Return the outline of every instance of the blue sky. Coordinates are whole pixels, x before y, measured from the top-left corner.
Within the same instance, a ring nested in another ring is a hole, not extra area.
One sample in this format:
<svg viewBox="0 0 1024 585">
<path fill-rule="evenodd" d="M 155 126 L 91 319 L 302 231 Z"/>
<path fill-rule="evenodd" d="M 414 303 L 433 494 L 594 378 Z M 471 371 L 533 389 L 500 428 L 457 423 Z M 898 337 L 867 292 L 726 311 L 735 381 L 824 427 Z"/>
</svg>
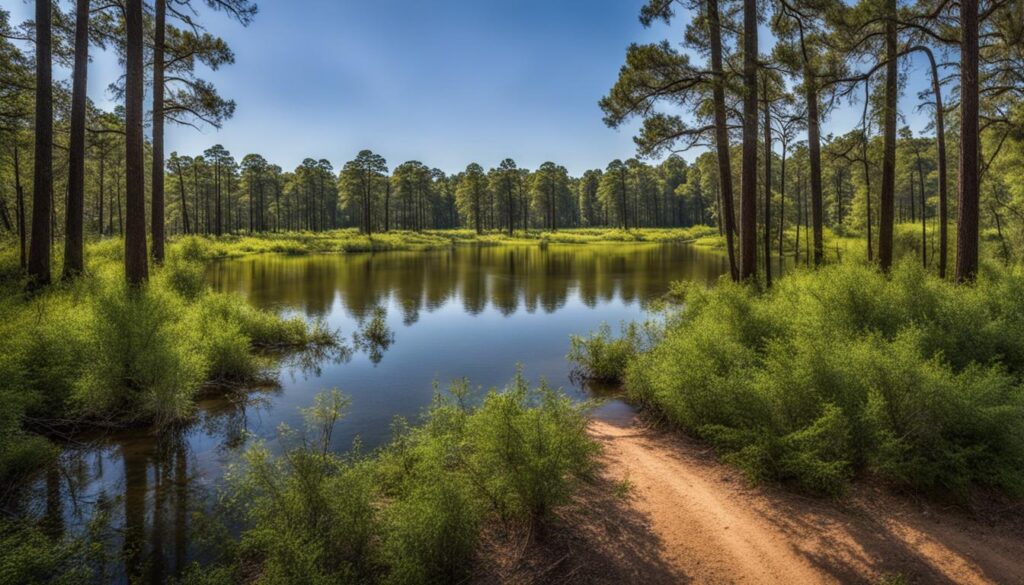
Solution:
<svg viewBox="0 0 1024 585">
<path fill-rule="evenodd" d="M 597 102 L 614 83 L 629 42 L 680 41 L 684 22 L 644 29 L 636 19 L 644 0 L 372 0 L 262 0 L 256 19 L 247 29 L 219 15 L 207 16 L 208 30 L 225 38 L 236 53 L 236 64 L 203 75 L 217 84 L 222 94 L 237 101 L 236 115 L 219 130 L 170 127 L 167 148 L 192 155 L 218 142 L 238 158 L 255 151 L 290 171 L 305 157 L 326 158 L 338 168 L 363 148 L 370 148 L 386 157 L 391 166 L 412 158 L 452 173 L 475 161 L 489 168 L 507 156 L 532 169 L 551 159 L 577 174 L 635 154 L 632 136 L 637 124 L 615 130 L 604 127 Z M 90 97 L 102 106 L 112 106 L 105 86 L 120 73 L 113 55 L 97 54 L 90 70 Z M 921 128 L 928 114 L 914 109 L 925 70 L 915 61 L 901 109 L 913 128 Z M 828 127 L 842 132 L 859 123 L 860 108 L 838 110 Z M 3 0 L 17 23 L 29 16 L 33 4 L 19 0 Z M 762 34 L 764 48 L 771 42 Z"/>
</svg>

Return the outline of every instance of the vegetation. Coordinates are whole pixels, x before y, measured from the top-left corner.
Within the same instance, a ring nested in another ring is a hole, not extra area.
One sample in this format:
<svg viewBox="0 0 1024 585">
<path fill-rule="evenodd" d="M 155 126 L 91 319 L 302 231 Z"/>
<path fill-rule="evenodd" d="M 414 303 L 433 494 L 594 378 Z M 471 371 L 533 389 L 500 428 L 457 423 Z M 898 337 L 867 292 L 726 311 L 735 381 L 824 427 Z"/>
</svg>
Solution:
<svg viewBox="0 0 1024 585">
<path fill-rule="evenodd" d="M 204 262 L 243 254 L 419 250 L 464 244 L 578 244 L 687 240 L 725 250 L 732 282 L 709 290 L 678 284 L 665 322 L 572 338 L 570 355 L 585 376 L 623 384 L 630 396 L 677 426 L 708 440 L 754 480 L 782 481 L 812 493 L 839 494 L 856 475 L 871 474 L 904 489 L 966 499 L 978 486 L 1024 496 L 1024 275 L 1019 263 L 1024 251 L 1024 32 L 1021 1 L 649 0 L 640 10 L 642 25 L 684 23 L 682 49 L 667 41 L 628 47 L 618 78 L 600 103 L 608 127 L 640 121 L 637 156 L 575 175 L 553 160 L 527 170 L 508 157 L 491 169 L 475 161 L 447 172 L 412 159 L 391 168 L 382 154 L 363 149 L 342 165 L 311 156 L 289 172 L 254 151 L 238 160 L 220 144 L 190 155 L 164 152 L 165 124 L 220 127 L 236 106 L 198 73 L 233 63 L 231 47 L 205 27 L 224 20 L 247 27 L 258 13 L 250 0 L 71 2 L 35 1 L 33 21 L 18 24 L 0 13 L 0 273 L 0 482 L 19 480 L 58 451 L 47 437 L 88 428 L 153 424 L 157 432 L 188 417 L 204 387 L 254 385 L 273 368 L 268 352 L 335 345 L 337 337 L 322 326 L 255 309 L 239 297 L 215 293 L 204 285 Z M 188 577 L 197 581 L 450 582 L 466 577 L 482 530 L 493 519 L 539 528 L 593 464 L 581 408 L 548 388 L 532 389 L 521 378 L 474 406 L 464 385 L 437 401 L 419 427 L 398 424 L 395 440 L 379 454 L 337 453 L 330 434 L 347 403 L 339 392 L 322 395 L 307 413 L 311 428 L 284 434 L 284 454 L 256 444 L 234 476 L 230 498 L 244 531 L 219 562 Z M 89 572 L 92 548 L 51 536 L 44 528 L 3 522 L 1 580 L 76 582 Z M 916 133 L 900 126 L 901 74 L 912 55 L 928 59 L 928 84 L 918 97 L 930 124 Z M 125 69 L 107 81 L 119 106 L 105 112 L 87 99 L 91 48 L 111 48 Z M 378 359 L 393 337 L 380 308 L 356 337 Z M 858 121 L 842 136 L 828 132 L 840 104 L 863 106 Z M 772 279 L 773 257 L 806 268 Z M 70 85 L 53 78 L 54 61 L 71 66 Z M 770 29 L 772 45 L 759 54 L 758 30 Z M 55 248 L 62 250 L 61 281 L 53 281 Z M 679 154 L 699 145 L 714 148 L 685 161 Z"/>
<path fill-rule="evenodd" d="M 629 396 L 663 416 L 666 421 L 710 441 L 753 480 L 785 481 L 810 492 L 839 494 L 857 473 L 872 473 L 899 487 L 963 500 L 977 487 L 997 488 L 1016 497 L 1024 494 L 1024 385 L 1024 313 L 1019 293 L 1024 275 L 1020 270 L 985 270 L 974 288 L 962 290 L 935 277 L 913 262 L 901 262 L 889 277 L 874 269 L 851 263 L 789 275 L 768 293 L 723 283 L 711 290 L 681 284 L 674 293 L 679 306 L 650 342 L 643 343 L 633 330 L 614 340 L 606 328 L 589 339 L 575 339 L 572 356 L 587 373 L 603 378 L 622 378 Z"/>
<path fill-rule="evenodd" d="M 332 430 L 345 413 L 348 400 L 338 389 L 318 395 L 313 405 L 304 411 L 307 425 L 303 431 L 281 430 L 286 452 L 276 456 L 263 444 L 254 444 L 231 474 L 225 494 L 229 510 L 241 515 L 248 527 L 222 566 L 196 568 L 191 578 L 201 583 L 234 583 L 241 566 L 258 565 L 256 584 L 307 582 L 356 583 L 441 583 L 462 580 L 472 568 L 480 536 L 491 522 L 533 528 L 536 538 L 557 507 L 567 502 L 576 483 L 589 477 L 598 447 L 586 433 L 585 405 L 573 403 L 563 395 L 545 386 L 531 388 L 519 375 L 506 390 L 491 390 L 476 406 L 466 382 L 454 385 L 447 393 L 438 393 L 419 426 L 397 420 L 393 442 L 372 455 L 362 454 L 357 446 L 346 454 L 338 454 L 331 440 Z"/>
<path fill-rule="evenodd" d="M 40 454 L 52 451 L 39 433 L 88 425 L 119 426 L 153 422 L 163 426 L 190 416 L 194 399 L 204 386 L 250 384 L 264 378 L 273 364 L 266 351 L 330 346 L 336 343 L 335 335 L 319 324 L 308 324 L 300 319 L 283 319 L 274 314 L 253 308 L 244 298 L 208 291 L 202 266 L 173 251 L 167 264 L 154 272 L 152 282 L 143 289 L 130 288 L 119 279 L 117 267 L 123 248 L 113 241 L 89 246 L 86 251 L 92 269 L 88 275 L 28 297 L 12 294 L 3 297 L 4 322 L 0 326 L 0 394 L 5 405 L 0 423 L 5 431 L 0 446 L 0 476 L 5 482 L 47 462 Z M 9 252 L 3 259 L 6 274 L 15 271 L 16 259 Z"/>
</svg>

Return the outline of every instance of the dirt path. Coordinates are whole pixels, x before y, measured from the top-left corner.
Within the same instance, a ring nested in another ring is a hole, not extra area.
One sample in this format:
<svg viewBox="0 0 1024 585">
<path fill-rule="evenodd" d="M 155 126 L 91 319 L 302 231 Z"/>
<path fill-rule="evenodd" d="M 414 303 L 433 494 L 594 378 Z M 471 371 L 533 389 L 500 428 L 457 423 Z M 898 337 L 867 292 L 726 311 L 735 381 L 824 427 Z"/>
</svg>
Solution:
<svg viewBox="0 0 1024 585">
<path fill-rule="evenodd" d="M 702 444 L 646 427 L 636 419 L 620 424 L 595 421 L 590 430 L 604 448 L 605 481 L 630 488 L 620 504 L 604 501 L 583 505 L 602 518 L 598 526 L 576 524 L 581 544 L 571 550 L 590 548 L 612 565 L 585 573 L 584 583 L 594 580 L 612 582 L 639 576 L 643 582 L 746 583 L 871 583 L 898 576 L 908 583 L 1024 583 L 1024 529 L 1005 518 L 991 523 L 893 496 L 880 489 L 860 487 L 839 502 L 797 496 L 779 489 L 748 487 L 738 472 L 718 462 Z M 618 531 L 614 523 L 623 523 L 627 528 Z M 1021 517 L 1019 509 L 1007 516 Z"/>
</svg>

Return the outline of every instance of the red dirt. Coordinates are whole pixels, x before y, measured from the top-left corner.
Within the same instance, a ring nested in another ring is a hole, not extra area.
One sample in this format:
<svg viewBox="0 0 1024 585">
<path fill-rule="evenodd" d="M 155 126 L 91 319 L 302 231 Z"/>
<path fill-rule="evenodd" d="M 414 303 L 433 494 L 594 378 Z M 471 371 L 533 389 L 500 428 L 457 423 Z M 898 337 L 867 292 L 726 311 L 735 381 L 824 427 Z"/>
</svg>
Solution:
<svg viewBox="0 0 1024 585">
<path fill-rule="evenodd" d="M 534 583 L 786 583 L 875 583 L 892 578 L 892 582 L 970 584 L 979 583 L 1024 584 L 1024 512 L 1017 507 L 983 517 L 894 495 L 881 487 L 860 484 L 838 501 L 800 496 L 779 488 L 750 486 L 736 470 L 719 462 L 706 446 L 673 433 L 646 426 L 638 417 L 621 424 L 594 420 L 589 430 L 603 447 L 601 478 L 582 493 L 543 538 L 519 546 L 495 545 L 486 556 L 491 566 L 477 575 L 477 582 Z"/>
</svg>

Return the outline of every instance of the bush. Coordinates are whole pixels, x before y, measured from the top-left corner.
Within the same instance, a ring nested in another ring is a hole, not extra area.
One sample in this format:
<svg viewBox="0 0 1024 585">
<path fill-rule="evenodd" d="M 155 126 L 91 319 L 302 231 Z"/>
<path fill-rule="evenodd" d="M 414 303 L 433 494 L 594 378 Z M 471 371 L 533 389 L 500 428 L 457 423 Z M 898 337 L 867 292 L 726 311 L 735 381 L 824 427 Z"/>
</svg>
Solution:
<svg viewBox="0 0 1024 585">
<path fill-rule="evenodd" d="M 191 409 L 193 396 L 202 381 L 206 365 L 202 355 L 195 352 L 189 343 L 190 337 L 179 317 L 183 310 L 180 299 L 155 287 L 136 289 L 118 283 L 97 296 L 92 305 L 93 316 L 87 343 L 92 361 L 86 365 L 77 392 L 79 407 L 88 415 L 98 417 L 114 412 L 167 422 L 184 417 Z"/>
<path fill-rule="evenodd" d="M 530 388 L 520 374 L 505 392 L 490 391 L 476 407 L 465 383 L 454 385 L 447 395 L 438 394 L 419 427 L 396 421 L 394 440 L 373 457 L 362 456 L 357 447 L 350 454 L 338 455 L 331 451 L 331 431 L 347 407 L 347 399 L 337 391 L 319 395 L 314 406 L 306 411 L 307 425 L 305 432 L 283 430 L 284 454 L 276 457 L 261 443 L 250 448 L 242 466 L 230 470 L 225 500 L 250 527 L 242 533 L 239 559 L 259 564 L 259 583 L 367 583 L 452 583 L 467 577 L 482 530 L 488 519 L 539 527 L 570 497 L 577 482 L 589 475 L 597 448 L 587 434 L 583 408 L 547 387 Z M 222 566 L 209 568 L 209 574 L 225 575 L 233 572 Z"/>
<path fill-rule="evenodd" d="M 310 329 L 301 318 L 283 319 L 274 313 L 254 307 L 243 298 L 237 295 L 211 292 L 203 296 L 197 304 L 198 317 L 200 321 L 214 327 L 227 323 L 235 323 L 239 332 L 246 337 L 254 348 L 301 348 L 310 345 L 315 341 L 323 341 L 321 328 Z M 315 330 L 318 334 L 312 335 Z"/>
<path fill-rule="evenodd" d="M 193 300 L 199 297 L 207 288 L 205 271 L 203 265 L 197 261 L 183 259 L 176 255 L 171 257 L 162 270 L 158 273 L 164 280 L 169 288 L 186 299 Z"/>
<path fill-rule="evenodd" d="M 617 338 L 612 337 L 611 328 L 606 324 L 602 324 L 598 330 L 586 337 L 575 335 L 570 336 L 570 349 L 567 359 L 577 364 L 577 372 L 584 377 L 601 381 L 620 382 L 628 364 L 640 349 L 640 337 L 636 323 L 622 326 L 621 336 Z"/>
<path fill-rule="evenodd" d="M 789 275 L 764 295 L 726 282 L 709 291 L 689 286 L 677 291 L 683 302 L 667 320 L 660 341 L 628 358 L 624 378 L 628 395 L 663 415 L 667 420 L 712 442 L 730 461 L 744 469 L 751 479 L 784 481 L 808 492 L 838 494 L 857 471 L 872 472 L 904 488 L 963 499 L 976 486 L 996 487 L 1014 495 L 1024 494 L 1024 392 L 1020 384 L 1024 369 L 1024 299 L 1020 270 L 987 272 L 974 287 L 956 287 L 929 275 L 914 262 L 900 263 L 888 278 L 868 267 L 842 265 Z M 606 332 L 573 343 L 578 362 L 599 371 L 611 342 Z"/>
<path fill-rule="evenodd" d="M 538 388 L 531 388 L 520 372 L 509 387 L 502 392 L 490 391 L 480 408 L 468 416 L 466 432 L 472 441 L 466 461 L 468 469 L 482 479 L 483 488 L 495 503 L 500 514 L 507 519 L 525 519 L 536 525 L 547 519 L 554 508 L 567 502 L 572 493 L 575 481 L 589 474 L 597 448 L 586 433 L 587 418 L 581 415 L 581 406 L 573 404 L 566 396 L 552 390 L 543 383 Z"/>
</svg>

